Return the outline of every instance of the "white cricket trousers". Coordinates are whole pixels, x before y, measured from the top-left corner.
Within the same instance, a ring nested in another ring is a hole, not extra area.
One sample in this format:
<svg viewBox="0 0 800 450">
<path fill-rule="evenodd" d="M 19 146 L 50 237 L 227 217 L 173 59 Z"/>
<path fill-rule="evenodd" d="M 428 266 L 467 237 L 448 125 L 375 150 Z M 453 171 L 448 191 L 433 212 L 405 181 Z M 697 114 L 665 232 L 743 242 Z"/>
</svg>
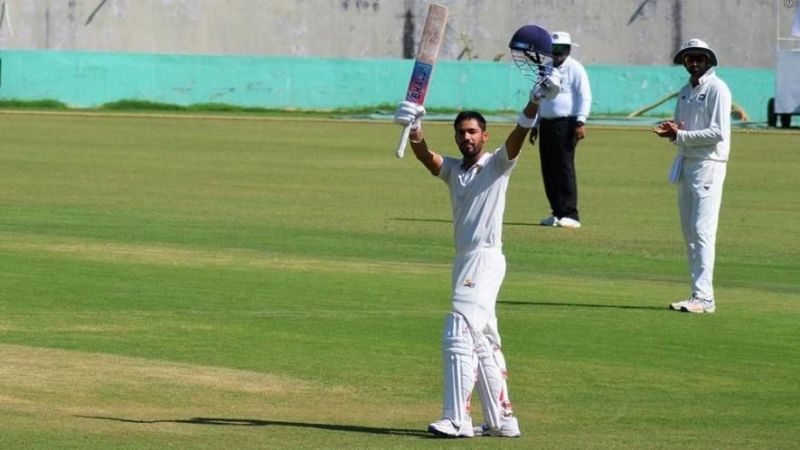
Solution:
<svg viewBox="0 0 800 450">
<path fill-rule="evenodd" d="M 502 418 L 513 414 L 507 383 L 507 369 L 502 351 L 495 309 L 497 297 L 506 271 L 506 260 L 500 248 L 485 248 L 457 254 L 453 267 L 453 313 L 448 314 L 443 339 L 444 391 L 443 418 L 449 418 L 459 425 L 469 416 L 471 410 L 470 401 L 473 388 L 477 386 L 481 401 L 484 419 L 492 428 L 497 429 L 502 426 Z M 464 336 L 465 329 L 461 328 L 459 318 L 463 318 L 469 336 Z"/>
<path fill-rule="evenodd" d="M 714 299 L 713 280 L 716 236 L 723 189 L 727 166 L 725 162 L 694 159 L 684 159 L 678 184 L 678 204 L 683 235 L 685 241 L 693 296 L 704 299 Z"/>
<path fill-rule="evenodd" d="M 500 248 L 483 248 L 457 254 L 453 265 L 452 280 L 453 293 L 452 304 L 453 311 L 459 313 L 465 317 L 471 328 L 475 331 L 495 337 L 499 346 L 500 342 L 495 311 L 497 297 L 506 272 L 506 260 Z"/>
</svg>

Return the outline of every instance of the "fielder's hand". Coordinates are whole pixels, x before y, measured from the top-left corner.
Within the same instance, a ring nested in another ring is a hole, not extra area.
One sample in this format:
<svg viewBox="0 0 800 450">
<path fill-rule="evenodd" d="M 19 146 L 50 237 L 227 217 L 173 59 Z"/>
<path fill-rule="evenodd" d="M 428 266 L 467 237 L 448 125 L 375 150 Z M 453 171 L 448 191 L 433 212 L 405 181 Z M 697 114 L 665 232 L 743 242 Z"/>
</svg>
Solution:
<svg viewBox="0 0 800 450">
<path fill-rule="evenodd" d="M 530 100 L 534 103 L 538 103 L 542 100 L 550 100 L 555 98 L 560 92 L 561 78 L 560 72 L 556 68 L 552 68 L 551 73 L 547 76 L 530 91 Z"/>
<path fill-rule="evenodd" d="M 424 106 L 408 101 L 404 101 L 399 104 L 394 117 L 395 122 L 405 127 L 411 124 L 411 129 L 419 129 L 421 126 L 421 119 L 426 113 Z"/>
<path fill-rule="evenodd" d="M 651 130 L 655 133 L 660 137 L 667 138 L 672 141 L 676 139 L 678 130 L 681 129 L 681 125 L 677 124 L 673 121 L 663 121 Z"/>
</svg>

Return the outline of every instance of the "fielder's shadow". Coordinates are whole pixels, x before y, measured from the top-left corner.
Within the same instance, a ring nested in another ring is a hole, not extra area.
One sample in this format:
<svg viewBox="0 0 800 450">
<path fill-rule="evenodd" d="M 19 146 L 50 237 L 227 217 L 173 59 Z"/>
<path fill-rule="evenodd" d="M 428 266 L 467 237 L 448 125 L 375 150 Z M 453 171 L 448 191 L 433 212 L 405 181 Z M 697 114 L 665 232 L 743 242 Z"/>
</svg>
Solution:
<svg viewBox="0 0 800 450">
<path fill-rule="evenodd" d="M 313 423 L 278 421 L 238 418 L 196 417 L 185 419 L 173 419 L 141 420 L 112 417 L 77 415 L 75 417 L 88 419 L 105 420 L 119 422 L 141 424 L 151 424 L 168 423 L 198 425 L 225 426 L 268 427 L 286 427 L 311 428 L 332 431 L 341 431 L 359 433 L 416 437 L 422 437 L 429 438 L 431 434 L 420 430 L 368 427 L 353 425 L 344 425 Z"/>
<path fill-rule="evenodd" d="M 629 305 L 611 305 L 595 304 L 575 303 L 526 301 L 521 301 L 508 300 L 504 301 L 498 301 L 499 304 L 519 306 L 550 306 L 567 307 L 590 308 L 604 308 L 617 309 L 640 310 L 648 310 L 665 311 L 669 310 L 665 307 Z"/>
</svg>

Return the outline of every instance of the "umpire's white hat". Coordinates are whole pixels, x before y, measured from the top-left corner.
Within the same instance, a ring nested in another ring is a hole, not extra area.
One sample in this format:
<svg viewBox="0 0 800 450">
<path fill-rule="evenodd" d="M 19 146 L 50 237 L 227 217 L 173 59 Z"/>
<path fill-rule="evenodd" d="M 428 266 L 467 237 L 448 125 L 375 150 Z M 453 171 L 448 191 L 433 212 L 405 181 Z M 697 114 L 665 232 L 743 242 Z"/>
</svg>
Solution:
<svg viewBox="0 0 800 450">
<path fill-rule="evenodd" d="M 557 31 L 552 34 L 552 45 L 565 45 L 574 47 L 578 47 L 578 44 L 571 41 L 571 35 L 567 32 L 561 31 Z"/>
<path fill-rule="evenodd" d="M 682 45 L 679 51 L 675 55 L 673 60 L 674 64 L 683 64 L 684 56 L 688 54 L 702 54 L 708 57 L 710 66 L 716 66 L 718 63 L 714 52 L 705 41 L 696 38 L 692 38 Z"/>
</svg>

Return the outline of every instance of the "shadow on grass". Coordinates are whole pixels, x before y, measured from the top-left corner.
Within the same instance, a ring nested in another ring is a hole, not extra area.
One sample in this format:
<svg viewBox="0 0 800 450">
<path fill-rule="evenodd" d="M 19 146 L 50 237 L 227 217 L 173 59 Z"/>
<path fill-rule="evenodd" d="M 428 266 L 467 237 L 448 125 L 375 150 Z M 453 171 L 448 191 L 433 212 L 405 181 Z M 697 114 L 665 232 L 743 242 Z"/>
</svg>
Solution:
<svg viewBox="0 0 800 450">
<path fill-rule="evenodd" d="M 548 306 L 571 307 L 594 308 L 628 309 L 637 310 L 669 311 L 667 307 L 647 306 L 625 305 L 610 305 L 596 304 L 574 303 L 548 302 L 520 301 L 510 301 L 498 301 L 497 304 L 527 306 Z"/>
<path fill-rule="evenodd" d="M 438 219 L 416 218 L 406 218 L 397 217 L 390 219 L 395 221 L 414 222 L 439 223 L 451 224 L 453 220 L 449 219 Z M 508 226 L 521 226 L 540 227 L 540 225 L 536 223 L 505 222 L 504 221 L 503 225 Z M 548 228 L 555 228 L 553 227 L 545 227 Z"/>
<path fill-rule="evenodd" d="M 89 419 L 104 420 L 119 422 L 141 424 L 148 424 L 169 423 L 199 425 L 260 427 L 272 426 L 306 428 L 310 428 L 333 431 L 340 431 L 360 433 L 417 437 L 431 438 L 431 434 L 421 430 L 369 427 L 353 425 L 344 425 L 312 423 L 233 418 L 197 417 L 186 419 L 172 419 L 142 420 L 111 417 L 78 415 L 74 417 Z"/>
</svg>

